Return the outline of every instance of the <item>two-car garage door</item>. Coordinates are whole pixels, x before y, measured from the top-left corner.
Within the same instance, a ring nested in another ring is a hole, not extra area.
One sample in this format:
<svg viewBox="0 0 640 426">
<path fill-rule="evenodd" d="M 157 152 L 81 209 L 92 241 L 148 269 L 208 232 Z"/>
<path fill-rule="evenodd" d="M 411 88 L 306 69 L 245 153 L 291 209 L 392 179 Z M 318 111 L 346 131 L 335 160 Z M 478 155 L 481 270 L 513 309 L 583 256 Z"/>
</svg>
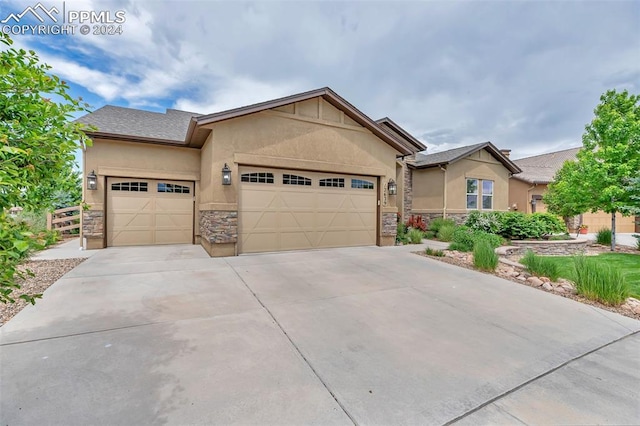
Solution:
<svg viewBox="0 0 640 426">
<path fill-rule="evenodd" d="M 376 245 L 377 191 L 377 177 L 331 174 L 312 172 L 243 167 L 240 171 L 239 230 L 239 252 L 244 253 L 302 249 Z"/>
<path fill-rule="evenodd" d="M 107 246 L 114 246 L 168 244 L 193 243 L 193 225 L 194 191 L 193 182 L 144 179 L 118 178 L 108 178 L 107 183 Z"/>
</svg>

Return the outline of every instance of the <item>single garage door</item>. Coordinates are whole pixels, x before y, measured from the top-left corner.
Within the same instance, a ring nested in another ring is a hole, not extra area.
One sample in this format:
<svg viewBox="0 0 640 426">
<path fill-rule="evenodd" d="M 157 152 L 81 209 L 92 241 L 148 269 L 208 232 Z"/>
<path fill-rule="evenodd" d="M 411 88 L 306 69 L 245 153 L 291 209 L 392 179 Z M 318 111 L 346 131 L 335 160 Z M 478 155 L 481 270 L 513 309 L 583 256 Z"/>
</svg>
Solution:
<svg viewBox="0 0 640 426">
<path fill-rule="evenodd" d="M 285 170 L 265 169 L 243 167 L 240 171 L 240 214 L 239 223 L 240 243 L 239 252 L 246 253 L 317 248 L 375 245 L 377 230 L 377 178 L 369 176 L 356 176 Z"/>
<path fill-rule="evenodd" d="M 108 178 L 107 183 L 107 246 L 114 246 L 169 244 L 192 243 L 193 235 L 193 196 L 194 190 L 192 182 L 142 179 L 116 178 Z"/>
<path fill-rule="evenodd" d="M 595 213 L 587 213 L 583 214 L 583 224 L 587 225 L 589 233 L 594 233 L 604 228 L 611 229 L 611 214 L 605 212 L 599 211 Z M 616 216 L 616 233 L 631 233 L 635 232 L 635 216 L 629 216 L 625 217 L 618 213 Z"/>
</svg>

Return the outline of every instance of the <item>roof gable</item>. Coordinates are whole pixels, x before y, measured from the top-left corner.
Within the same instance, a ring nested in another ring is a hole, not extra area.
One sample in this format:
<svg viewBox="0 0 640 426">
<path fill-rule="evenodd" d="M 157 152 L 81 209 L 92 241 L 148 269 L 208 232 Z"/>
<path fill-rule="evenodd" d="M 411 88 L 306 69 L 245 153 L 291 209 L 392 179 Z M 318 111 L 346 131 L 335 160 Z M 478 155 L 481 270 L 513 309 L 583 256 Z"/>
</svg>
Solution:
<svg viewBox="0 0 640 426">
<path fill-rule="evenodd" d="M 505 166 L 512 174 L 520 173 L 521 169 L 490 142 L 481 143 L 457 148 L 432 154 L 424 155 L 418 155 L 412 165 L 412 167 L 418 169 L 442 166 L 453 163 L 483 149 L 487 150 L 490 154 Z"/>
<path fill-rule="evenodd" d="M 414 153 L 406 145 L 406 143 L 386 131 L 374 121 L 328 87 L 323 88 L 268 101 L 216 113 L 195 117 L 191 120 L 186 141 L 189 146 L 201 146 L 208 135 L 207 129 L 203 129 L 202 126 L 209 124 L 244 116 L 271 109 L 275 109 L 298 102 L 320 97 L 339 110 L 356 123 L 368 129 L 376 136 L 402 154 L 407 155 Z"/>
</svg>

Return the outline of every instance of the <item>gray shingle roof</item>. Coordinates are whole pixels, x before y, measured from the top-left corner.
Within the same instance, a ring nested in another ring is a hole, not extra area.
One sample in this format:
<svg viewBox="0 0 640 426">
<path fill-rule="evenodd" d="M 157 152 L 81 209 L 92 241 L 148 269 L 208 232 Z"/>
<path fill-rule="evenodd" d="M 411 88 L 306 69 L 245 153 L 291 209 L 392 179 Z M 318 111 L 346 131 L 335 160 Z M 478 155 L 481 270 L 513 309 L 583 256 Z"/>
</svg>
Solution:
<svg viewBox="0 0 640 426">
<path fill-rule="evenodd" d="M 431 154 L 417 154 L 414 163 L 415 167 L 426 167 L 447 164 L 460 158 L 465 157 L 482 148 L 488 143 L 486 142 L 473 145 L 471 145 Z"/>
<path fill-rule="evenodd" d="M 508 169 L 513 174 L 519 173 L 521 169 L 490 142 L 482 143 L 466 146 L 445 151 L 432 154 L 417 154 L 415 160 L 410 164 L 416 168 L 426 168 L 449 164 L 455 162 L 472 154 L 482 149 L 486 150 L 490 153 Z"/>
<path fill-rule="evenodd" d="M 75 120 L 85 124 L 94 126 L 99 130 L 90 133 L 118 135 L 134 138 L 164 141 L 174 143 L 184 143 L 191 118 L 200 116 L 201 114 L 171 109 L 167 109 L 165 113 L 152 112 L 108 105 Z"/>
<path fill-rule="evenodd" d="M 576 155 L 580 148 L 573 148 L 569 149 L 515 160 L 513 162 L 521 168 L 522 172 L 513 177 L 530 183 L 545 184 L 553 181 L 555 174 L 562 166 L 567 161 L 576 161 Z"/>
</svg>

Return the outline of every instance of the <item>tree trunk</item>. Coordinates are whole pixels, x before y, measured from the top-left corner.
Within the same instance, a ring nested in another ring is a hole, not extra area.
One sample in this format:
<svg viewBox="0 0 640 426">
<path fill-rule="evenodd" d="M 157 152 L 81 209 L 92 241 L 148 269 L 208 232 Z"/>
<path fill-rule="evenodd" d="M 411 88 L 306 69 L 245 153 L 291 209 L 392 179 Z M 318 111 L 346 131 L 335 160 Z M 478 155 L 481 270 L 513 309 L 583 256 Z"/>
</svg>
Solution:
<svg viewBox="0 0 640 426">
<path fill-rule="evenodd" d="M 612 212 L 611 221 L 611 251 L 615 251 L 616 241 L 616 212 L 614 211 Z"/>
</svg>

